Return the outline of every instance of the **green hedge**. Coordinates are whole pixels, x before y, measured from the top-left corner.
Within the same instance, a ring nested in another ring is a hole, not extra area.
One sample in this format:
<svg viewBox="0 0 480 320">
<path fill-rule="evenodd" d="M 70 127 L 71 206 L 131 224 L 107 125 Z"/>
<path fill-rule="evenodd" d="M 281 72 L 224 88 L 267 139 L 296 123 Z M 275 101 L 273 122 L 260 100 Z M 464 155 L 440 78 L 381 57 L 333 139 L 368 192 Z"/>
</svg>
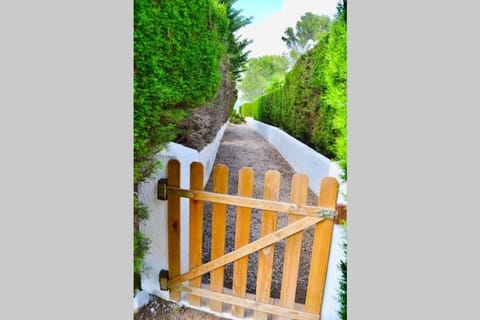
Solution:
<svg viewBox="0 0 480 320">
<path fill-rule="evenodd" d="M 326 85 L 323 79 L 326 50 L 326 43 L 321 43 L 299 59 L 290 72 L 286 74 L 284 84 L 280 89 L 276 89 L 252 102 L 243 104 L 240 112 L 245 116 L 250 116 L 258 120 L 278 127 L 316 150 L 329 158 L 335 158 L 335 140 L 337 131 L 333 127 L 333 112 L 331 107 L 325 104 L 322 98 L 326 90 Z"/>
<path fill-rule="evenodd" d="M 239 40 L 235 35 L 236 30 L 249 23 L 251 19 L 241 16 L 240 11 L 233 8 L 234 0 L 134 0 L 134 173 L 134 191 L 137 191 L 138 183 L 152 174 L 161 164 L 154 161 L 154 155 L 163 149 L 168 142 L 174 141 L 179 132 L 178 125 L 193 109 L 213 100 L 218 92 L 222 78 L 221 67 L 229 71 L 228 77 L 234 80 L 238 79 L 248 58 L 248 52 L 243 51 L 251 40 Z M 135 281 L 138 285 L 139 276 L 143 269 L 143 258 L 148 249 L 150 242 L 139 230 L 140 223 L 148 217 L 148 210 L 138 199 L 137 193 L 134 192 L 134 264 Z"/>
<path fill-rule="evenodd" d="M 325 77 L 327 88 L 325 95 L 325 102 L 334 110 L 333 125 L 337 132 L 337 136 L 335 142 L 336 154 L 339 161 L 340 165 L 344 170 L 344 179 L 347 179 L 347 11 L 343 7 L 339 7 L 339 11 L 337 17 L 330 30 L 330 36 L 327 49 L 327 61 L 325 73 Z"/>
<path fill-rule="evenodd" d="M 134 163 L 134 190 L 137 190 L 138 183 L 155 171 L 161 165 L 152 158 L 155 154 L 163 149 L 168 142 L 174 141 L 179 131 L 177 126 L 193 108 L 200 106 L 213 99 L 217 93 L 222 79 L 221 64 L 225 64 L 233 77 L 237 76 L 244 64 L 246 57 L 242 50 L 248 42 L 237 42 L 233 34 L 235 30 L 248 22 L 232 8 L 233 0 L 178 0 L 174 1 L 162 0 L 134 0 Z M 134 273 L 137 280 L 143 268 L 143 258 L 149 247 L 149 241 L 139 230 L 139 223 L 148 216 L 148 212 L 134 193 Z"/>
<path fill-rule="evenodd" d="M 220 66 L 222 56 L 226 53 L 226 37 L 228 29 L 228 20 L 226 7 L 213 0 L 203 1 L 195 0 L 175 1 L 161 0 L 157 1 L 145 0 L 134 0 L 134 164 L 135 184 L 154 170 L 155 164 L 151 159 L 152 155 L 161 150 L 167 142 L 173 141 L 178 131 L 176 126 L 186 115 L 188 109 L 203 104 L 217 93 L 221 79 Z"/>
<path fill-rule="evenodd" d="M 283 86 L 270 92 L 251 102 L 243 104 L 240 109 L 242 115 L 252 117 L 258 120 L 278 127 L 303 142 L 330 159 L 338 160 L 345 173 L 344 178 L 346 180 L 346 67 L 346 13 L 343 6 L 339 6 L 337 15 L 328 33 L 317 45 L 298 60 L 291 71 L 286 75 Z"/>
<path fill-rule="evenodd" d="M 252 118 L 258 119 L 258 103 L 259 99 L 257 99 L 253 101 L 248 103 L 244 103 L 241 107 L 240 110 L 240 114 L 243 116 L 254 117 Z"/>
</svg>

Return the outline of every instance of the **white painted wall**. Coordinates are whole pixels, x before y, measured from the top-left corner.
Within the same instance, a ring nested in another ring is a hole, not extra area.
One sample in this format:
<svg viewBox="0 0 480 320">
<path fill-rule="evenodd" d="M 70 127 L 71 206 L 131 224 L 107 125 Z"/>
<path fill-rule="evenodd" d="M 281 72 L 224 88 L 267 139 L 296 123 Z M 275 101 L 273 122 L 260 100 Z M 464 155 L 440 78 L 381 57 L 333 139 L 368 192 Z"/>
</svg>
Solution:
<svg viewBox="0 0 480 320">
<path fill-rule="evenodd" d="M 166 201 L 157 200 L 157 180 L 166 177 L 166 164 L 169 159 L 178 159 L 181 164 L 181 188 L 189 188 L 189 168 L 192 161 L 199 161 L 204 164 L 205 172 L 205 178 L 204 185 L 208 182 L 219 145 L 227 125 L 223 124 L 214 141 L 199 152 L 175 143 L 170 143 L 167 148 L 156 156 L 165 166 L 149 179 L 139 184 L 139 199 L 148 206 L 150 213 L 149 219 L 141 224 L 141 229 L 151 241 L 151 249 L 144 259 L 148 270 L 142 277 L 142 287 L 144 291 L 169 300 L 169 295 L 167 291 L 161 291 L 159 287 L 158 276 L 161 269 L 168 269 L 167 227 L 168 223 Z M 248 118 L 247 123 L 279 150 L 295 171 L 307 174 L 310 178 L 310 188 L 318 194 L 320 180 L 325 176 L 334 174 L 339 172 L 338 166 L 333 165 L 328 159 L 312 150 L 284 132 L 276 128 Z M 345 229 L 335 224 L 332 240 L 331 252 L 328 264 L 327 278 L 321 317 L 322 320 L 334 320 L 338 319 L 337 311 L 340 306 L 337 300 L 340 275 L 338 267 L 339 261 L 344 258 L 342 239 L 346 234 Z M 181 272 L 188 272 L 188 257 L 189 253 L 188 242 L 189 226 L 188 199 L 181 199 Z"/>
<path fill-rule="evenodd" d="M 164 269 L 168 270 L 168 230 L 167 201 L 162 201 L 157 199 L 157 184 L 158 180 L 167 176 L 167 166 L 168 160 L 173 159 L 179 160 L 181 164 L 180 173 L 181 182 L 179 187 L 189 189 L 189 176 L 190 164 L 195 161 L 199 161 L 203 163 L 205 171 L 204 174 L 204 185 L 208 182 L 213 166 L 220 142 L 226 129 L 227 123 L 225 123 L 218 132 L 213 142 L 200 151 L 186 147 L 176 143 L 168 143 L 166 149 L 156 155 L 156 158 L 164 164 L 163 168 L 157 172 L 148 179 L 139 184 L 139 200 L 147 206 L 150 212 L 149 219 L 143 222 L 140 227 L 141 230 L 151 241 L 150 249 L 144 260 L 147 269 L 141 280 L 143 290 L 151 294 L 154 294 L 165 299 L 169 298 L 168 291 L 161 291 L 159 287 L 158 276 L 160 270 Z M 189 256 L 188 238 L 189 232 L 189 200 L 182 197 L 180 206 L 181 234 L 180 246 L 181 258 L 181 272 L 188 272 Z"/>
<path fill-rule="evenodd" d="M 246 121 L 249 126 L 273 145 L 287 161 L 291 165 L 295 172 L 306 174 L 309 178 L 309 187 L 318 197 L 321 178 L 328 176 L 336 177 L 340 183 L 339 190 L 338 203 L 347 203 L 345 195 L 347 194 L 346 182 L 341 182 L 340 176 L 341 170 L 336 162 L 331 161 L 321 154 L 279 129 L 247 117 Z M 335 225 L 332 237 L 332 241 L 330 255 L 328 264 L 327 275 L 321 318 L 323 320 L 335 320 L 339 319 L 337 312 L 339 308 L 338 296 L 339 284 L 341 273 L 338 267 L 340 260 L 345 258 L 341 240 L 346 237 L 346 231 L 343 226 Z"/>
<path fill-rule="evenodd" d="M 338 225 L 334 225 L 334 230 L 333 230 L 331 246 L 326 279 L 326 284 L 325 288 L 321 314 L 321 320 L 335 320 L 339 319 L 338 311 L 340 307 L 338 299 L 339 287 L 339 282 L 341 277 L 341 273 L 339 267 L 340 260 L 345 260 L 345 255 L 343 249 L 343 239 L 346 238 L 346 230 L 344 226 Z"/>
<path fill-rule="evenodd" d="M 318 197 L 321 178 L 328 176 L 336 177 L 339 182 L 341 181 L 340 176 L 341 171 L 337 163 L 331 161 L 326 157 L 286 133 L 278 128 L 258 121 L 250 117 L 246 117 L 246 123 L 249 126 L 274 146 L 296 172 L 305 174 L 309 176 L 309 187 Z M 346 199 L 340 194 L 346 194 L 346 183 L 340 183 L 338 203 L 346 203 Z"/>
</svg>

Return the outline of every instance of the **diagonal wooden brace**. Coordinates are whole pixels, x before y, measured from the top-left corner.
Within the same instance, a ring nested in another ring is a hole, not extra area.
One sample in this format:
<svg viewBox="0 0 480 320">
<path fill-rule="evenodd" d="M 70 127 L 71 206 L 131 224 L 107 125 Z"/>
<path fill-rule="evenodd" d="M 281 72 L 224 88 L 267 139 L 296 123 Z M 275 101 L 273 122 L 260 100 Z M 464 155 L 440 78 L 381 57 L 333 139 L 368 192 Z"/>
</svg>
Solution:
<svg viewBox="0 0 480 320">
<path fill-rule="evenodd" d="M 200 276 L 205 273 L 209 272 L 248 255 L 262 249 L 303 230 L 324 220 L 326 218 L 312 217 L 305 217 L 285 227 L 267 235 L 253 242 L 227 254 L 195 268 L 183 274 L 176 276 L 169 280 L 168 284 L 170 285 L 179 284 L 185 281 L 187 281 Z"/>
</svg>

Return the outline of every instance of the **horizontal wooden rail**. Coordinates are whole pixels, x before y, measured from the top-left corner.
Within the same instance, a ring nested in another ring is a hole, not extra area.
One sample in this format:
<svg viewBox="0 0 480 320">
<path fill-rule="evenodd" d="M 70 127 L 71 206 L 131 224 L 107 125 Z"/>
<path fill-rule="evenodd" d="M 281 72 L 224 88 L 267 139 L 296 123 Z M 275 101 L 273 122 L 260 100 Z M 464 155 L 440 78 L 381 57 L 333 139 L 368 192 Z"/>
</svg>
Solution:
<svg viewBox="0 0 480 320">
<path fill-rule="evenodd" d="M 277 212 L 283 212 L 291 214 L 312 217 L 318 217 L 321 210 L 331 211 L 335 211 L 335 208 L 301 205 L 285 202 L 260 199 L 224 194 L 195 190 L 191 190 L 168 186 L 167 189 L 168 194 L 191 199 L 223 204 L 232 205 L 249 208 L 253 208 Z"/>
<path fill-rule="evenodd" d="M 251 243 L 213 260 L 200 266 L 196 267 L 185 273 L 174 277 L 167 284 L 178 284 L 184 282 L 221 267 L 225 265 L 264 248 L 292 235 L 302 231 L 305 229 L 322 221 L 325 218 L 314 217 L 307 217 L 292 223 L 285 227 L 267 235 Z"/>
<path fill-rule="evenodd" d="M 254 301 L 244 298 L 237 297 L 225 294 L 214 292 L 207 290 L 193 287 L 176 285 L 172 285 L 176 290 L 180 290 L 209 299 L 220 301 L 224 303 L 241 306 L 245 308 L 261 311 L 276 315 L 285 316 L 291 319 L 308 320 L 318 320 L 320 315 L 305 312 L 297 310 Z"/>
</svg>

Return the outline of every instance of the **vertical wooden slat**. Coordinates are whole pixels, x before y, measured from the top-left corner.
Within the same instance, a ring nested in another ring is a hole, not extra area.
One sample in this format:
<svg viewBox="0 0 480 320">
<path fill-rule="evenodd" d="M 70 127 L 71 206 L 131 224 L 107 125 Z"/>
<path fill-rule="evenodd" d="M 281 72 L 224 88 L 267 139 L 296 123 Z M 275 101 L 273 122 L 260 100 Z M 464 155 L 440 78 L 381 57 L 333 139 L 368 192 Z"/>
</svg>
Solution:
<svg viewBox="0 0 480 320">
<path fill-rule="evenodd" d="M 202 264 L 202 257 L 203 213 L 203 201 L 190 199 L 190 227 L 189 248 L 190 248 L 189 255 L 189 268 L 192 269 Z M 190 189 L 203 191 L 204 171 L 203 164 L 199 162 L 193 162 L 190 167 Z M 190 304 L 196 306 L 200 306 L 200 296 L 189 295 L 189 300 Z M 201 277 L 198 277 L 189 281 L 189 286 L 201 288 Z"/>
<path fill-rule="evenodd" d="M 211 258 L 212 260 L 225 254 L 225 244 L 226 222 L 226 213 L 227 205 L 224 204 L 212 203 L 212 227 L 211 250 Z M 218 193 L 228 193 L 228 178 L 229 170 L 227 166 L 219 164 L 214 167 L 213 192 Z M 210 290 L 217 292 L 223 292 L 223 288 L 224 268 L 222 267 L 215 270 L 210 273 Z M 211 300 L 210 303 L 210 309 L 215 312 L 222 312 L 222 302 Z"/>
<path fill-rule="evenodd" d="M 303 232 L 291 236 L 286 239 L 286 244 L 284 254 L 283 274 L 280 301 L 280 306 L 294 308 L 295 302 L 295 298 L 299 267 L 301 251 Z M 305 205 L 307 201 L 308 184 L 308 176 L 301 174 L 295 174 L 292 179 L 290 203 Z M 298 220 L 303 218 L 302 216 L 294 215 L 289 215 L 288 222 L 290 224 Z"/>
<path fill-rule="evenodd" d="M 168 250 L 169 276 L 173 277 L 180 274 L 180 197 L 175 195 L 168 195 Z M 177 160 L 170 160 L 168 163 L 168 186 L 173 187 L 180 187 L 180 162 Z M 170 299 L 177 301 L 180 301 L 180 290 L 170 290 Z"/>
<path fill-rule="evenodd" d="M 258 252 L 258 265 L 256 291 L 256 301 L 266 303 L 268 303 L 270 299 L 270 294 L 272 278 L 271 280 L 274 252 L 274 244 L 263 249 Z M 268 170 L 265 175 L 264 190 L 264 199 L 271 200 L 278 200 L 280 185 L 280 173 L 275 170 Z M 277 220 L 277 214 L 274 212 L 264 210 L 262 217 L 261 235 L 262 237 L 276 230 Z M 255 319 L 267 319 L 268 314 L 264 312 L 255 311 Z"/>
<path fill-rule="evenodd" d="M 251 208 L 237 207 L 235 241 L 235 250 L 249 243 L 251 215 Z M 248 261 L 248 256 L 247 256 L 238 260 L 234 263 L 232 292 L 234 296 L 245 298 L 246 293 Z M 240 169 L 239 173 L 238 188 L 238 196 L 253 197 L 253 191 L 254 173 L 252 168 L 245 167 Z M 232 313 L 233 317 L 244 318 L 244 308 L 240 306 L 234 305 L 232 307 Z"/>
<path fill-rule="evenodd" d="M 313 241 L 311 261 L 306 298 L 305 311 L 311 313 L 320 314 L 325 284 L 333 227 L 333 219 L 326 219 L 317 224 L 315 228 L 315 232 Z M 338 181 L 334 178 L 330 177 L 322 178 L 318 202 L 318 206 L 330 208 L 335 211 L 338 192 Z"/>
</svg>

